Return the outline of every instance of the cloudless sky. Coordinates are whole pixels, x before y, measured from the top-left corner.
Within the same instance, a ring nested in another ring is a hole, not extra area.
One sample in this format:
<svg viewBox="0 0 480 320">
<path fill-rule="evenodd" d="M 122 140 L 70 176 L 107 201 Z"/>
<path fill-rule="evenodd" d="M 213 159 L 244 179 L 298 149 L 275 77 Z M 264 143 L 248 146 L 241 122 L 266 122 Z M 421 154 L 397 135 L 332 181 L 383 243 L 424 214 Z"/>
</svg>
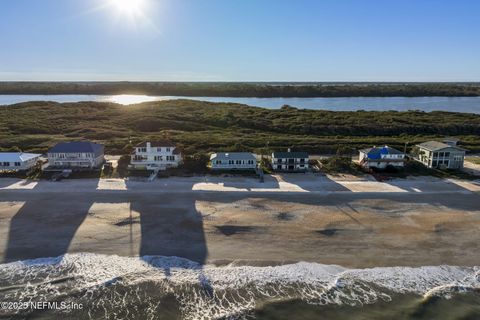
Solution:
<svg viewBox="0 0 480 320">
<path fill-rule="evenodd" d="M 480 0 L 213 0 L 145 0 L 139 11 L 122 10 L 112 2 L 119 0 L 2 0 L 0 4 L 0 80 L 132 80 L 185 81 L 480 81 Z"/>
</svg>

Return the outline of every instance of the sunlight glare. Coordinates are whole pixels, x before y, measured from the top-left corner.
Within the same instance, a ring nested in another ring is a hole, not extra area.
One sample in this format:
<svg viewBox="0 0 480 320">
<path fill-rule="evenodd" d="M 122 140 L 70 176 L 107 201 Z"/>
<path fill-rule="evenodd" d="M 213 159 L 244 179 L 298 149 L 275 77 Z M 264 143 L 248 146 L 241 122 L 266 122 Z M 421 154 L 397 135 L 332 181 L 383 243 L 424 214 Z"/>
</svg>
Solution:
<svg viewBox="0 0 480 320">
<path fill-rule="evenodd" d="M 110 0 L 112 5 L 119 11 L 123 13 L 130 14 L 140 13 L 142 11 L 144 4 L 144 0 Z"/>
</svg>

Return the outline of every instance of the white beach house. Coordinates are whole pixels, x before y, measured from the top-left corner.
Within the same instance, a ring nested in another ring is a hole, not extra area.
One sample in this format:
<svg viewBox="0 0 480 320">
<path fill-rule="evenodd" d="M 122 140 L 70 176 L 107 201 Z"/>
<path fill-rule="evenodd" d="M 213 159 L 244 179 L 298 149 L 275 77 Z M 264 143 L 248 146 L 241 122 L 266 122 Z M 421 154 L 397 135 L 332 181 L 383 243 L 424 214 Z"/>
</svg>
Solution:
<svg viewBox="0 0 480 320">
<path fill-rule="evenodd" d="M 76 141 L 74 142 L 65 142 L 59 143 L 47 151 L 47 155 L 49 164 L 47 170 L 66 169 L 80 170 L 87 169 L 98 169 L 104 164 L 104 146 L 96 143 L 85 141 Z"/>
<path fill-rule="evenodd" d="M 41 154 L 26 153 L 20 152 L 0 152 L 0 171 L 26 171 L 30 169 L 36 165 L 40 159 Z"/>
<path fill-rule="evenodd" d="M 292 152 L 289 148 L 287 152 L 272 152 L 272 169 L 276 171 L 289 171 L 293 172 L 298 171 L 296 172 L 306 171 L 309 167 L 309 156 L 307 152 Z"/>
<path fill-rule="evenodd" d="M 144 142 L 136 146 L 134 152 L 131 156 L 130 168 L 140 170 L 165 170 L 169 168 L 179 167 L 177 166 L 182 163 L 182 155 L 180 150 L 172 143 L 168 141 L 157 141 L 153 142 Z"/>
<path fill-rule="evenodd" d="M 215 170 L 255 170 L 257 166 L 256 158 L 254 154 L 246 152 L 229 152 L 227 153 L 215 153 L 210 156 L 210 160 L 211 168 Z"/>
<path fill-rule="evenodd" d="M 359 162 L 363 167 L 368 168 L 373 168 L 384 169 L 390 166 L 398 168 L 404 167 L 405 163 L 405 153 L 402 152 L 394 148 L 387 146 L 381 147 L 377 147 L 373 147 L 359 150 Z"/>
</svg>

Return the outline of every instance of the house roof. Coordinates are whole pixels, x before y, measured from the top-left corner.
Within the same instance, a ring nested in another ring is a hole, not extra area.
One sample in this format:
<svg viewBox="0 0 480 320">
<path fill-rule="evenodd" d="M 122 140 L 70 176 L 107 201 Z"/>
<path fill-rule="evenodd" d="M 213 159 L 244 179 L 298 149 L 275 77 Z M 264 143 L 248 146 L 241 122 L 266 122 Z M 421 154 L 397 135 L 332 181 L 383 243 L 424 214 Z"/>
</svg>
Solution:
<svg viewBox="0 0 480 320">
<path fill-rule="evenodd" d="M 308 158 L 309 156 L 307 152 L 303 152 L 299 151 L 300 152 L 273 152 L 272 156 L 274 157 L 272 158 Z"/>
<path fill-rule="evenodd" d="M 211 154 L 210 159 L 211 160 L 233 160 L 231 159 L 240 160 L 256 160 L 255 155 L 251 153 L 245 152 L 232 152 L 224 153 L 220 152 L 222 153 L 215 153 Z"/>
<path fill-rule="evenodd" d="M 436 151 L 441 150 L 447 148 L 452 148 L 456 149 L 460 151 L 466 151 L 466 149 L 461 148 L 457 146 L 448 145 L 448 144 L 442 142 L 434 141 L 429 141 L 417 145 L 417 146 L 430 151 Z"/>
<path fill-rule="evenodd" d="M 56 145 L 48 150 L 48 153 L 74 153 L 78 152 L 85 153 L 93 153 L 97 154 L 103 152 L 104 146 L 100 144 L 95 143 L 86 141 L 76 141 L 72 142 L 64 142 L 56 144 Z"/>
<path fill-rule="evenodd" d="M 37 158 L 41 156 L 41 154 L 26 153 L 20 152 L 0 152 L 0 162 L 23 162 L 27 161 L 31 159 Z"/>
<path fill-rule="evenodd" d="M 366 153 L 368 158 L 371 159 L 380 159 L 382 155 L 400 154 L 398 155 L 404 154 L 404 153 L 394 148 L 387 146 L 383 146 L 385 147 L 376 147 L 361 149 L 360 152 Z"/>
<path fill-rule="evenodd" d="M 148 142 L 150 142 L 151 147 L 175 147 L 175 146 L 171 141 L 167 140 L 158 140 L 154 141 L 146 141 L 139 144 L 135 147 L 146 147 Z"/>
</svg>

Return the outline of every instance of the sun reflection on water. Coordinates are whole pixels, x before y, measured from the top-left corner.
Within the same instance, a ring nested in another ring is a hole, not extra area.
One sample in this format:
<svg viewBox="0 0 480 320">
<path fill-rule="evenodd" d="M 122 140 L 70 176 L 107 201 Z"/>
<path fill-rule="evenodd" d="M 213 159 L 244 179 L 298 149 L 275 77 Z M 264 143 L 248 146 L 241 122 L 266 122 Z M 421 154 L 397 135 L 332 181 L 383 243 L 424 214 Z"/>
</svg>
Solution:
<svg viewBox="0 0 480 320">
<path fill-rule="evenodd" d="M 155 101 L 159 100 L 159 97 L 150 96 L 144 95 L 131 95 L 123 94 L 121 95 L 117 95 L 111 96 L 106 99 L 106 101 L 120 104 L 125 105 L 135 104 L 144 102 L 148 102 Z"/>
</svg>

